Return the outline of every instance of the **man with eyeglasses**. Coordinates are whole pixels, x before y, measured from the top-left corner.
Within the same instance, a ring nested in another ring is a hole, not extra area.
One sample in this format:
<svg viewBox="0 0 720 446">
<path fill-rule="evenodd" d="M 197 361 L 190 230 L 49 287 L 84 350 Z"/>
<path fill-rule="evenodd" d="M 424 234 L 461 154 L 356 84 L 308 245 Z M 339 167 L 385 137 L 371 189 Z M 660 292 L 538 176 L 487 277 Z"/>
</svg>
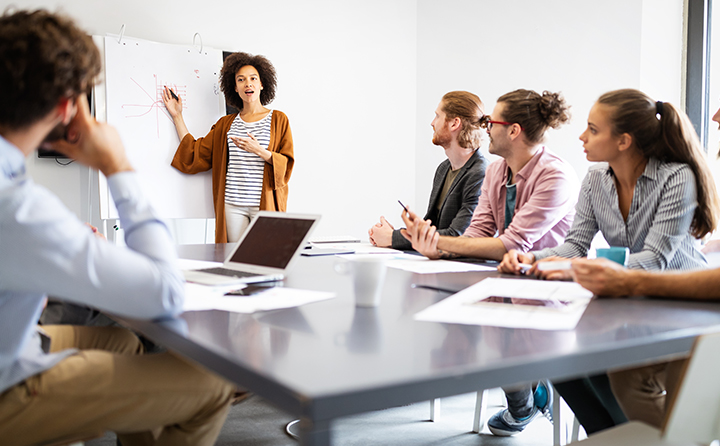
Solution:
<svg viewBox="0 0 720 446">
<path fill-rule="evenodd" d="M 488 167 L 477 206 L 470 225 L 461 237 L 441 236 L 429 220 L 422 220 L 414 212 L 403 212 L 402 216 L 407 228 L 402 234 L 411 241 L 414 249 L 431 259 L 465 257 L 500 260 L 507 251 L 514 249 L 524 252 L 561 244 L 572 223 L 579 190 L 579 180 L 569 164 L 543 146 L 544 135 L 549 128 L 557 128 L 569 120 L 568 107 L 560 94 L 545 91 L 541 94 L 528 90 L 517 90 L 500 96 L 491 116 L 486 118 L 484 124 L 490 139 L 489 152 L 503 158 L 494 162 Z M 494 415 L 488 422 L 489 429 L 494 435 L 508 436 L 520 433 L 539 413 L 551 417 L 552 389 L 547 381 L 542 381 L 535 388 L 530 384 L 505 389 L 509 408 Z"/>
<path fill-rule="evenodd" d="M 437 108 L 431 125 L 433 129 L 432 143 L 443 148 L 447 157 L 436 169 L 431 193 L 425 218 L 433 222 L 440 234 L 455 237 L 461 235 L 469 225 L 476 206 L 485 174 L 487 162 L 480 151 L 484 124 L 484 104 L 478 96 L 466 91 L 453 91 L 444 95 Z M 369 229 L 368 233 L 371 243 L 376 246 L 405 250 L 412 250 L 411 242 L 402 236 L 400 229 L 395 229 L 382 215 L 379 222 Z"/>
<path fill-rule="evenodd" d="M 541 95 L 530 90 L 517 90 L 500 96 L 491 116 L 486 117 L 484 124 L 490 139 L 489 152 L 502 157 L 488 167 L 478 203 L 471 222 L 462 237 L 446 237 L 439 234 L 429 221 L 423 221 L 414 213 L 402 213 L 407 227 L 405 234 L 417 251 L 432 259 L 463 256 L 495 260 L 500 260 L 507 251 L 515 249 L 525 252 L 543 247 L 553 247 L 562 243 L 574 217 L 574 208 L 578 197 L 579 185 L 576 174 L 569 164 L 543 146 L 545 132 L 550 128 L 556 128 L 569 120 L 568 107 L 559 93 L 545 92 Z"/>
</svg>

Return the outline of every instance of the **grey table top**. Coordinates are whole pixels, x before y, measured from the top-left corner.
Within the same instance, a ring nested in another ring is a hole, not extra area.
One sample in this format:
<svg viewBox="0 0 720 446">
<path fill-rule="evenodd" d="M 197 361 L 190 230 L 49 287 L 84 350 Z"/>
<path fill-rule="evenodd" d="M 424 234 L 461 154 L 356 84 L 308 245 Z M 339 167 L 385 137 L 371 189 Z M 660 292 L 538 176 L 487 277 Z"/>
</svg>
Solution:
<svg viewBox="0 0 720 446">
<path fill-rule="evenodd" d="M 354 306 L 350 276 L 337 275 L 333 269 L 334 257 L 301 257 L 285 281 L 283 286 L 336 292 L 337 298 L 296 308 L 247 315 L 217 311 L 192 312 L 181 315 L 188 331 L 171 324 L 128 321 L 131 326 L 295 414 L 308 420 L 319 421 L 397 405 L 544 378 L 568 378 L 592 372 L 687 354 L 697 334 L 720 330 L 720 304 L 644 299 L 596 299 L 591 302 L 576 329 L 572 331 L 545 331 L 419 322 L 412 319 L 415 313 L 446 297 L 449 293 L 410 287 L 419 284 L 458 290 L 498 273 L 455 273 L 420 275 L 389 268 L 380 307 L 376 309 L 361 309 Z M 201 259 L 222 259 L 226 248 L 222 245 L 186 245 L 179 248 L 182 257 Z"/>
</svg>

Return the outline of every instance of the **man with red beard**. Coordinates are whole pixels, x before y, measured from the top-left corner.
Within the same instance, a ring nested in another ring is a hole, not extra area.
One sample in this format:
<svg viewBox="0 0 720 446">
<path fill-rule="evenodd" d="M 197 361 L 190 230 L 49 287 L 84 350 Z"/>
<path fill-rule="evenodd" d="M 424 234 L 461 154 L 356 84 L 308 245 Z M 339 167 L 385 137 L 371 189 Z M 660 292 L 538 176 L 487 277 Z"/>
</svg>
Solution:
<svg viewBox="0 0 720 446">
<path fill-rule="evenodd" d="M 435 112 L 435 116 L 431 124 L 434 130 L 432 143 L 443 148 L 447 157 L 438 167 L 435 173 L 431 194 L 425 219 L 432 221 L 442 235 L 453 237 L 461 235 L 469 225 L 476 206 L 483 181 L 487 162 L 479 150 L 483 132 L 482 128 L 485 117 L 483 104 L 479 97 L 472 93 L 464 91 L 453 91 L 444 95 Z M 376 246 L 405 250 L 412 250 L 412 244 L 381 215 L 380 222 L 368 230 L 370 241 Z"/>
<path fill-rule="evenodd" d="M 541 94 L 528 90 L 517 90 L 499 97 L 492 114 L 483 121 L 490 139 L 489 152 L 502 157 L 489 166 L 476 209 L 469 227 L 461 237 L 448 237 L 441 234 L 429 219 L 422 220 L 412 212 L 403 212 L 402 217 L 408 229 L 402 231 L 415 250 L 432 259 L 466 257 L 500 260 L 507 251 L 514 249 L 525 252 L 543 247 L 554 247 L 562 243 L 573 221 L 579 189 L 577 177 L 570 165 L 543 146 L 544 135 L 549 128 L 556 128 L 570 120 L 568 107 L 560 94 L 545 91 Z M 541 413 L 551 418 L 552 387 L 544 379 L 534 387 L 530 383 L 504 388 L 509 408 L 496 413 L 488 421 L 489 430 L 495 435 L 506 436 L 518 434 Z"/>
<path fill-rule="evenodd" d="M 502 260 L 504 254 L 512 248 L 524 252 L 544 247 L 553 247 L 562 243 L 574 217 L 574 208 L 578 198 L 579 184 L 572 166 L 543 146 L 544 136 L 548 128 L 556 128 L 570 120 L 568 107 L 560 94 L 545 91 L 542 95 L 530 90 L 516 90 L 500 97 L 491 115 L 482 122 L 490 138 L 489 153 L 503 157 L 488 167 L 478 204 L 471 222 L 462 237 L 444 237 L 430 221 L 420 219 L 412 212 L 403 215 L 407 228 L 406 236 L 416 250 L 432 259 L 462 256 L 496 260 Z"/>
</svg>

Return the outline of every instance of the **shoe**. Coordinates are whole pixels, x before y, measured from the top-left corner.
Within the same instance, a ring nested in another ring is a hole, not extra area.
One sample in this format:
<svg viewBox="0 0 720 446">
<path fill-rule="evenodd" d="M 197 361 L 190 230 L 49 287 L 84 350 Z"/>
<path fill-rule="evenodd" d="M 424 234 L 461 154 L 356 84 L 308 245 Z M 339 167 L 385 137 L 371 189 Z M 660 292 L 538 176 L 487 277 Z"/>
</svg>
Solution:
<svg viewBox="0 0 720 446">
<path fill-rule="evenodd" d="M 523 431 L 525 427 L 533 421 L 536 416 L 540 413 L 536 407 L 533 407 L 533 411 L 528 417 L 521 419 L 515 419 L 510 413 L 508 409 L 505 409 L 493 415 L 487 422 L 487 426 L 492 434 L 498 436 L 511 436 Z"/>
<path fill-rule="evenodd" d="M 538 383 L 534 392 L 534 404 L 538 411 L 551 422 L 553 421 L 552 405 L 553 397 L 553 388 L 548 380 L 540 380 Z"/>
</svg>

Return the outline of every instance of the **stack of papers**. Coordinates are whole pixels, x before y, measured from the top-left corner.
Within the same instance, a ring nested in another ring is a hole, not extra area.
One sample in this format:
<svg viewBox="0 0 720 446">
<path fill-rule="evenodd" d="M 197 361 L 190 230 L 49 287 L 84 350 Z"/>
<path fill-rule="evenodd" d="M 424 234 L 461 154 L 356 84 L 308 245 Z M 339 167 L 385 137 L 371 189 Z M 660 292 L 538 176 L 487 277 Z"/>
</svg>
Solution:
<svg viewBox="0 0 720 446">
<path fill-rule="evenodd" d="M 446 260 L 431 260 L 423 256 L 408 254 L 403 254 L 395 256 L 386 263 L 388 267 L 399 269 L 419 274 L 443 273 L 450 272 L 487 271 L 498 271 L 495 266 L 482 265 Z"/>
<path fill-rule="evenodd" d="M 494 278 L 488 278 L 449 297 L 440 302 L 429 307 L 415 315 L 415 320 L 472 325 L 483 325 L 516 328 L 524 328 L 544 330 L 571 330 L 575 328 L 591 299 L 593 294 L 576 283 L 568 282 Z"/>
<path fill-rule="evenodd" d="M 390 248 L 385 248 L 373 246 L 371 243 L 324 243 L 316 246 L 323 248 L 330 249 L 338 249 L 351 251 L 357 254 L 363 255 L 368 254 L 402 254 L 402 251 Z M 314 245 L 315 245 L 315 242 L 310 242 Z"/>
<path fill-rule="evenodd" d="M 213 287 L 190 283 L 185 283 L 186 296 L 183 311 L 192 311 L 218 310 L 241 313 L 249 313 L 294 307 L 335 297 L 335 293 L 311 291 L 281 287 L 272 287 L 264 291 L 249 296 L 235 295 L 225 295 L 228 291 L 240 289 L 237 285 L 230 287 Z"/>
<path fill-rule="evenodd" d="M 336 235 L 316 236 L 318 235 L 311 237 L 310 243 L 314 244 L 333 243 L 359 243 L 362 241 L 358 238 L 353 236 L 347 235 Z"/>
</svg>

